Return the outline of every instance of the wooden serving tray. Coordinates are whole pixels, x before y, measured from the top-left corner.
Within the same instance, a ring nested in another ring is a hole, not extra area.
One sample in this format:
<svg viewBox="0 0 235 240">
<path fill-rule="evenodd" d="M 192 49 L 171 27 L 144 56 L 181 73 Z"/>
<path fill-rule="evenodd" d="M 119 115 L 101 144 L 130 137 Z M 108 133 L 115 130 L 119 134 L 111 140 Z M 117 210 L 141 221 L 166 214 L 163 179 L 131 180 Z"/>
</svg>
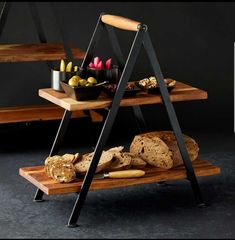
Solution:
<svg viewBox="0 0 235 240">
<path fill-rule="evenodd" d="M 187 178 L 186 173 L 184 165 L 168 170 L 161 169 L 156 167 L 147 167 L 143 169 L 146 173 L 145 176 L 139 178 L 119 179 L 105 179 L 93 180 L 91 185 L 90 190 L 111 189 L 112 188 L 132 186 L 134 185 L 152 183 L 156 182 L 178 180 Z M 69 193 L 75 193 L 80 191 L 83 181 L 79 179 L 74 180 L 73 182 L 67 183 L 58 183 L 52 179 L 47 177 L 44 170 L 44 166 L 36 166 L 30 167 L 19 168 L 19 175 L 26 179 L 38 188 L 42 190 L 45 194 L 50 195 L 62 194 Z M 215 175 L 220 173 L 220 167 L 214 166 L 209 162 L 205 160 L 195 160 L 193 163 L 194 170 L 197 177 L 202 176 L 206 176 Z"/>
<path fill-rule="evenodd" d="M 97 100 L 77 101 L 69 97 L 64 93 L 59 92 L 55 91 L 51 88 L 44 89 L 39 89 L 39 96 L 65 109 L 69 111 L 83 110 L 92 109 L 100 109 L 110 107 L 112 103 L 113 99 L 109 97 L 105 93 L 100 95 L 100 96 Z M 188 85 L 177 81 L 174 89 L 170 93 L 170 98 L 172 102 L 185 101 L 198 100 L 207 99 L 207 92 L 197 88 Z M 120 106 L 131 106 L 153 104 L 157 104 L 162 103 L 162 99 L 160 94 L 154 95 L 156 94 L 148 94 L 145 92 L 140 92 L 135 95 L 136 96 L 124 98 L 121 101 Z"/>
</svg>

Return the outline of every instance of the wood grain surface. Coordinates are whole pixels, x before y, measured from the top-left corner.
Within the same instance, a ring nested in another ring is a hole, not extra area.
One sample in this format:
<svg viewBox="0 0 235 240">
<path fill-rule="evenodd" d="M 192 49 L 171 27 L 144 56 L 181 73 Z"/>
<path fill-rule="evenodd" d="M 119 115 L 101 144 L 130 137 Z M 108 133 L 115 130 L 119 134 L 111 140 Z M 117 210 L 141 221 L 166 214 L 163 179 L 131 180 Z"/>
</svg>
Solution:
<svg viewBox="0 0 235 240">
<path fill-rule="evenodd" d="M 180 166 L 173 169 L 167 170 L 162 169 L 155 167 L 149 166 L 143 169 L 147 173 L 142 177 L 126 179 L 101 179 L 93 180 L 91 185 L 90 190 L 94 190 L 109 189 L 120 187 L 124 187 L 142 184 L 152 183 L 156 182 L 178 180 L 182 179 L 186 179 L 186 172 L 184 166 Z M 44 166 L 35 166 L 31 167 L 24 167 L 19 169 L 19 174 L 24 178 L 48 195 L 52 195 L 70 193 L 79 192 L 81 188 L 83 181 L 80 179 L 76 179 L 72 182 L 68 183 L 58 183 L 52 179 L 47 177 L 44 170 Z M 209 161 L 203 160 L 194 160 L 193 166 L 197 177 L 215 175 L 220 173 L 220 168 L 212 165 Z"/>
<path fill-rule="evenodd" d="M 53 104 L 47 104 L 43 105 L 38 105 L 26 106 L 14 107 L 0 108 L 0 124 L 5 123 L 9 123 L 24 122 L 30 121 L 51 120 L 57 120 L 62 119 L 64 113 L 64 109 Z M 103 116 L 91 110 L 90 113 L 93 122 L 102 122 L 103 120 Z M 80 110 L 72 112 L 72 118 L 80 118 L 88 116 L 82 111 Z"/>
<path fill-rule="evenodd" d="M 38 44 L 1 44 L 0 47 L 0 62 L 18 62 L 37 61 L 56 60 L 65 59 L 66 57 L 63 44 L 59 43 L 40 43 Z M 72 47 L 72 52 L 75 59 L 83 59 L 86 53 L 82 50 Z"/>
<path fill-rule="evenodd" d="M 77 101 L 69 97 L 64 93 L 57 92 L 50 88 L 44 89 L 39 89 L 39 96 L 61 107 L 70 111 L 80 110 L 95 109 L 99 109 L 107 107 L 110 107 L 112 103 L 112 99 L 108 97 L 105 93 L 101 94 L 97 100 L 81 101 Z M 198 100 L 207 99 L 207 92 L 199 89 L 177 81 L 176 83 L 176 87 L 172 90 L 170 94 L 170 98 L 172 102 L 185 101 Z M 121 102 L 121 106 L 132 106 L 136 105 L 157 104 L 162 103 L 162 99 L 160 94 L 156 95 L 148 94 L 145 92 L 139 92 L 136 96 L 132 97 L 127 97 L 123 98 Z"/>
<path fill-rule="evenodd" d="M 110 25 L 123 30 L 136 31 L 138 31 L 138 25 L 141 23 L 124 17 L 115 15 L 106 14 L 101 17 L 101 21 L 106 24 Z"/>
</svg>

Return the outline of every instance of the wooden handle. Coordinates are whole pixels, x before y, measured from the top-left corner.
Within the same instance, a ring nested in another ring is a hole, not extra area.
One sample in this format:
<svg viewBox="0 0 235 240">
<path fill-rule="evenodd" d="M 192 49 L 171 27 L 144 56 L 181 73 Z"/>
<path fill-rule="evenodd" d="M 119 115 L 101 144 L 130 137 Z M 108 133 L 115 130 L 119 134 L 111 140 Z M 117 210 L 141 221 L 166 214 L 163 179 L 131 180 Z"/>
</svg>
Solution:
<svg viewBox="0 0 235 240">
<path fill-rule="evenodd" d="M 132 31 L 138 31 L 138 25 L 141 23 L 130 19 L 119 16 L 112 15 L 106 14 L 102 16 L 101 17 L 101 21 L 106 24 L 113 26 L 120 29 Z"/>
<path fill-rule="evenodd" d="M 132 178 L 141 177 L 145 175 L 145 171 L 141 170 L 121 170 L 123 171 L 119 171 L 109 172 L 109 178 Z"/>
</svg>

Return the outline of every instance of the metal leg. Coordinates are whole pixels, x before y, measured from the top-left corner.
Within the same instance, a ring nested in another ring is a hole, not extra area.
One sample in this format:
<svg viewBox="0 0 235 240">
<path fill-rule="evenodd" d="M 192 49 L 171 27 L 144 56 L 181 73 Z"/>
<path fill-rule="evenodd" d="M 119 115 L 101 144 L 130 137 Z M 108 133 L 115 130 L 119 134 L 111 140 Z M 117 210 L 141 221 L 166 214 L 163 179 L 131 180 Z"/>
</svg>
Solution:
<svg viewBox="0 0 235 240">
<path fill-rule="evenodd" d="M 102 32 L 104 28 L 103 24 L 101 20 L 101 18 L 102 14 L 101 14 L 97 22 L 97 24 L 94 31 L 91 39 L 87 49 L 86 54 L 81 65 L 81 67 L 85 69 L 88 65 L 92 59 L 93 55 L 96 45 L 98 42 L 100 38 Z"/>
<path fill-rule="evenodd" d="M 126 63 L 119 83 L 113 101 L 112 106 L 108 114 L 106 119 L 102 130 L 97 143 L 91 163 L 87 172 L 81 188 L 80 192 L 76 201 L 69 220 L 67 227 L 77 227 L 77 221 L 81 212 L 84 203 L 92 181 L 98 163 L 101 155 L 104 148 L 115 119 L 119 108 L 120 102 L 123 96 L 125 88 L 132 71 L 141 47 L 142 42 L 145 28 L 141 26 L 140 30 L 137 33 L 135 39 L 133 43 Z"/>
<path fill-rule="evenodd" d="M 0 15 L 0 36 L 1 36 L 3 29 L 5 25 L 8 14 L 10 9 L 11 3 L 9 2 L 4 2 L 3 5 Z"/>
<path fill-rule="evenodd" d="M 113 27 L 109 25 L 105 25 L 113 51 L 118 63 L 119 68 L 122 70 L 123 70 L 125 63 L 123 54 L 117 37 L 115 31 Z M 142 112 L 140 106 L 132 106 L 132 108 L 135 118 L 137 126 L 140 132 L 148 131 L 147 130 L 147 126 Z"/>
<path fill-rule="evenodd" d="M 64 114 L 62 119 L 58 130 L 52 147 L 50 152 L 49 156 L 52 156 L 58 153 L 59 149 L 60 146 L 62 142 L 67 129 L 68 125 L 70 121 L 72 112 L 65 110 Z M 42 191 L 39 189 L 37 189 L 34 199 L 35 202 L 39 202 L 43 201 L 43 191 Z"/>
<path fill-rule="evenodd" d="M 89 140 L 92 150 L 96 149 L 95 148 L 95 139 L 93 129 L 93 124 L 90 112 L 89 110 L 84 110 L 84 112 L 88 117 L 89 125 L 91 126 L 88 126 L 89 131 L 88 129 Z"/>
<path fill-rule="evenodd" d="M 61 35 L 63 44 L 64 44 L 64 48 L 66 57 L 67 60 L 75 62 L 74 61 L 74 59 L 71 47 L 69 45 L 67 39 L 68 33 L 66 32 L 66 28 L 63 28 L 60 19 L 56 11 L 55 12 L 55 7 L 54 3 L 50 3 L 50 8 L 54 16 L 55 21 L 56 19 L 57 25 L 58 27 Z"/>
<path fill-rule="evenodd" d="M 44 31 L 42 25 L 40 17 L 38 12 L 37 5 L 36 6 L 35 2 L 28 2 L 29 7 L 31 12 L 32 18 L 34 22 L 37 32 L 39 39 L 41 43 L 47 43 L 47 39 Z M 50 70 L 54 68 L 52 62 L 48 61 L 47 60 L 47 64 L 49 69 Z"/>
<path fill-rule="evenodd" d="M 182 133 L 176 114 L 172 103 L 170 99 L 168 91 L 165 85 L 163 76 L 160 67 L 159 63 L 157 58 L 150 38 L 148 33 L 147 31 L 144 37 L 144 46 L 149 57 L 151 63 L 160 88 L 162 98 L 166 108 L 175 136 L 177 140 L 178 145 L 187 173 L 187 177 L 191 184 L 192 190 L 193 190 L 196 202 L 199 206 L 205 206 L 205 203 L 203 201 L 202 197 L 196 176 L 195 175 L 193 167 L 187 151 Z"/>
<path fill-rule="evenodd" d="M 132 109 L 135 117 L 136 123 L 140 133 L 143 132 L 148 131 L 147 125 L 142 112 L 140 106 L 133 106 Z"/>
</svg>

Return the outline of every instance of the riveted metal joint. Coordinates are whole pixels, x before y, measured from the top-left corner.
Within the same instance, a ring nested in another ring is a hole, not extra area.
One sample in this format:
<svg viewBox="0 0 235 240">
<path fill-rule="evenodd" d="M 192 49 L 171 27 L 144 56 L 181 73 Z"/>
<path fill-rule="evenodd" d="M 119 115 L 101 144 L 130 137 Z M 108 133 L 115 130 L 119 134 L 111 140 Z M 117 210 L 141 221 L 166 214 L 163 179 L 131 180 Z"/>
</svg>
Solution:
<svg viewBox="0 0 235 240">
<path fill-rule="evenodd" d="M 137 27 L 138 30 L 142 30 L 146 32 L 148 29 L 147 25 L 142 23 L 140 23 Z"/>
</svg>

